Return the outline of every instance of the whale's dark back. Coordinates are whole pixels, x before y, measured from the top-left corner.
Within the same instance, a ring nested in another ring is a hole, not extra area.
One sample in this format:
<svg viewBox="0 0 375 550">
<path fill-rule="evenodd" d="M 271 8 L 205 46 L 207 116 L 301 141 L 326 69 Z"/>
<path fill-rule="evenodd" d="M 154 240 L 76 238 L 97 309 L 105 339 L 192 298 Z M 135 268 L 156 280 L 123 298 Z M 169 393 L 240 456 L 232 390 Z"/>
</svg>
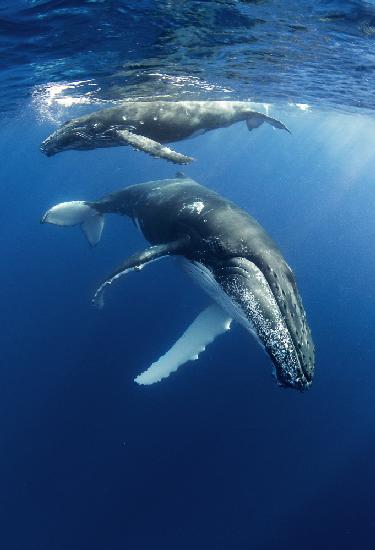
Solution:
<svg viewBox="0 0 375 550">
<path fill-rule="evenodd" d="M 262 256 L 262 249 L 272 250 L 274 254 L 281 256 L 276 245 L 256 220 L 235 204 L 203 186 L 188 178 L 176 178 L 167 180 L 154 181 L 130 186 L 95 203 L 95 207 L 102 212 L 114 212 L 136 218 L 146 239 L 153 244 L 175 240 L 177 235 L 189 233 L 197 252 L 201 246 L 206 251 L 208 243 L 214 254 L 224 257 L 243 254 L 251 250 Z"/>
</svg>

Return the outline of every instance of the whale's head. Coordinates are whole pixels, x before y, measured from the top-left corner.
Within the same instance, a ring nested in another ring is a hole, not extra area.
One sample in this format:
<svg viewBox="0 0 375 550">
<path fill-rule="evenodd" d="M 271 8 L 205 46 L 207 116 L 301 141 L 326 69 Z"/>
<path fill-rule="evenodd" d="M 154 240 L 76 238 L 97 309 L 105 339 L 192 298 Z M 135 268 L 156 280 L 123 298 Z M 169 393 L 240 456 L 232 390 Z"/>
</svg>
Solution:
<svg viewBox="0 0 375 550">
<path fill-rule="evenodd" d="M 292 271 L 284 261 L 272 265 L 271 261 L 260 266 L 245 257 L 231 257 L 218 261 L 188 262 L 188 269 L 209 294 L 236 320 L 252 333 L 269 356 L 273 364 L 273 373 L 280 386 L 295 388 L 302 391 L 308 389 L 312 381 L 314 370 L 314 348 L 305 313 Z"/>
<path fill-rule="evenodd" d="M 81 117 L 66 122 L 59 128 L 44 140 L 41 145 L 41 151 L 49 157 L 66 150 L 86 150 L 108 146 L 108 142 L 114 140 L 114 130 L 105 125 L 101 122 L 93 117 Z"/>
</svg>

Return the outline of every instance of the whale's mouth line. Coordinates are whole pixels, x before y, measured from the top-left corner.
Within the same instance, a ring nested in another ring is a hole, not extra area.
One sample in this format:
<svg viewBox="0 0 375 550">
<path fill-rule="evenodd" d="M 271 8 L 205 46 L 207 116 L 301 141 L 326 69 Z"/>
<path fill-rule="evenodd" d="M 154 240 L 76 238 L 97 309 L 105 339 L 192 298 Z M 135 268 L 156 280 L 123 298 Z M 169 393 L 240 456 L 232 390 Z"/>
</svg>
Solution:
<svg viewBox="0 0 375 550">
<path fill-rule="evenodd" d="M 107 147 L 112 143 L 115 136 L 115 129 L 111 128 L 95 135 L 90 134 L 84 127 L 75 128 L 69 136 L 69 129 L 63 127 L 52 134 L 41 143 L 40 149 L 45 155 L 49 157 L 66 150 L 76 149 L 79 150 L 88 150 L 97 147 Z M 64 142 L 68 138 L 70 140 Z"/>
<path fill-rule="evenodd" d="M 52 141 L 51 137 L 48 137 L 42 142 L 40 146 L 40 150 L 49 157 L 56 153 L 56 151 L 49 145 L 53 142 Z"/>
<path fill-rule="evenodd" d="M 284 315 L 279 303 L 278 297 L 274 292 L 271 285 L 269 283 L 266 275 L 263 270 L 256 266 L 259 271 L 264 278 L 264 280 L 272 296 L 279 313 L 279 315 L 286 329 L 292 345 L 293 346 L 294 356 L 298 362 L 298 366 L 299 374 L 302 379 L 303 386 L 306 390 L 311 384 L 312 380 L 312 376 L 305 370 L 303 362 L 300 356 L 300 353 L 297 344 L 295 335 L 289 326 L 288 318 Z M 235 265 L 225 265 L 225 270 L 227 270 L 231 273 L 249 279 L 249 274 L 245 267 L 237 264 Z M 230 262 L 237 262 L 250 261 L 243 257 L 239 256 L 230 258 Z M 272 356 L 267 348 L 265 349 L 272 359 Z M 283 376 L 281 374 L 280 379 L 277 375 L 278 380 L 282 380 Z M 276 367 L 277 372 L 281 367 Z"/>
<path fill-rule="evenodd" d="M 238 322 L 255 337 L 272 361 L 274 375 L 279 385 L 304 390 L 310 386 L 311 380 L 304 370 L 301 359 L 286 318 L 283 314 L 276 297 L 263 272 L 252 262 L 243 257 L 230 257 L 217 266 L 205 265 L 197 261 L 186 262 L 188 270 L 212 298 L 222 306 Z M 248 267 L 238 264 L 248 262 Z"/>
</svg>

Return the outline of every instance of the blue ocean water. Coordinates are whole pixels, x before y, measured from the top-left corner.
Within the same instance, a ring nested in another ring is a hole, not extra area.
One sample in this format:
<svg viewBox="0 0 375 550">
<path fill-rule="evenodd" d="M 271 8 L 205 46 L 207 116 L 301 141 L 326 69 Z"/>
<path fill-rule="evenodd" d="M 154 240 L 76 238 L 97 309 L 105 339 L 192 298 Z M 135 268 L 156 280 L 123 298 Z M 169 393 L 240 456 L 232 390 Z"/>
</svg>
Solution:
<svg viewBox="0 0 375 550">
<path fill-rule="evenodd" d="M 374 471 L 375 438 L 374 303 L 375 172 L 374 69 L 375 7 L 371 2 L 234 2 L 127 2 L 58 0 L 0 2 L 2 64 L 0 141 L 2 154 L 1 295 L 0 442 L 0 547 L 6 550 L 97 550 L 138 549 L 281 550 L 325 548 L 372 549 L 375 534 Z M 129 184 L 175 176 L 175 166 L 126 148 L 69 151 L 48 159 L 39 151 L 40 142 L 64 120 L 127 97 L 146 97 L 152 94 L 166 98 L 250 99 L 291 128 L 292 135 L 263 126 L 250 134 L 243 123 L 176 144 L 175 149 L 198 159 L 183 172 L 224 195 L 251 213 L 275 239 L 296 275 L 316 347 L 316 375 L 311 389 L 304 393 L 278 388 L 271 377 L 271 363 L 253 339 L 238 325 L 207 348 L 206 352 L 158 385 L 140 387 L 132 379 L 161 355 L 208 303 L 208 297 L 169 259 L 126 276 L 109 290 L 103 311 L 92 309 L 90 301 L 99 281 L 124 259 L 146 243 L 129 219 L 108 216 L 100 244 L 91 250 L 79 229 L 40 225 L 39 220 L 48 207 L 65 200 L 94 199 Z"/>
</svg>

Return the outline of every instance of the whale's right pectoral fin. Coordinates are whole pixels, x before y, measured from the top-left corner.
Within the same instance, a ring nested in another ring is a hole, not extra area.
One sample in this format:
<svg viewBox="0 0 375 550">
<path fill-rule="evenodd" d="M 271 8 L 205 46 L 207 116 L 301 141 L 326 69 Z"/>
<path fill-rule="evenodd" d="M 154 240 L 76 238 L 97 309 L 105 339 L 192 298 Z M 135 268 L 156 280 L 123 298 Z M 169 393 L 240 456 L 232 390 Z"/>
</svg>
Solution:
<svg viewBox="0 0 375 550">
<path fill-rule="evenodd" d="M 128 258 L 108 277 L 103 281 L 96 291 L 92 300 L 93 304 L 100 308 L 103 306 L 103 293 L 105 288 L 113 283 L 113 282 L 131 271 L 139 271 L 146 265 L 154 261 L 172 254 L 179 254 L 188 241 L 190 237 L 182 237 L 182 238 L 172 242 L 152 246 L 140 252 L 134 254 Z"/>
<path fill-rule="evenodd" d="M 124 144 L 129 145 L 138 150 L 144 151 L 152 156 L 165 159 L 176 164 L 190 164 L 194 159 L 179 153 L 163 145 L 158 142 L 144 136 L 137 134 L 135 134 L 127 130 L 117 130 L 117 134 L 120 139 L 124 141 Z"/>
<path fill-rule="evenodd" d="M 232 320 L 224 310 L 214 303 L 208 307 L 197 316 L 193 322 L 169 350 L 166 354 L 161 357 L 155 362 L 145 371 L 135 378 L 135 382 L 142 385 L 149 385 L 160 381 L 168 376 L 186 362 L 198 359 L 199 354 L 204 351 L 207 345 L 214 341 L 216 337 L 230 329 L 231 322 Z"/>
</svg>

